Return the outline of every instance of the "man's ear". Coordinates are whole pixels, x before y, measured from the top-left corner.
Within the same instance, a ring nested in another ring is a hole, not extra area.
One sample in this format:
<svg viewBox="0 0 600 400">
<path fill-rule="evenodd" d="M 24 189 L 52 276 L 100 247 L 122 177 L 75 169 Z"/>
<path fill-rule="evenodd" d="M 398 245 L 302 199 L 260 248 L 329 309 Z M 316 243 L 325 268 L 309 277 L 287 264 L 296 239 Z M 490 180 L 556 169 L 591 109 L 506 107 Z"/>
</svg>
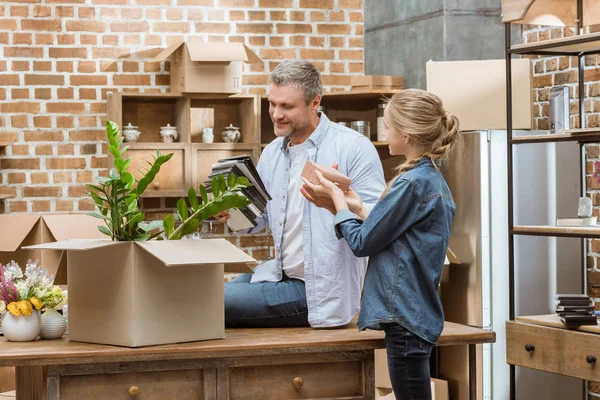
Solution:
<svg viewBox="0 0 600 400">
<path fill-rule="evenodd" d="M 319 106 L 321 101 L 322 95 L 318 94 L 311 102 L 311 110 L 316 112 Z"/>
</svg>

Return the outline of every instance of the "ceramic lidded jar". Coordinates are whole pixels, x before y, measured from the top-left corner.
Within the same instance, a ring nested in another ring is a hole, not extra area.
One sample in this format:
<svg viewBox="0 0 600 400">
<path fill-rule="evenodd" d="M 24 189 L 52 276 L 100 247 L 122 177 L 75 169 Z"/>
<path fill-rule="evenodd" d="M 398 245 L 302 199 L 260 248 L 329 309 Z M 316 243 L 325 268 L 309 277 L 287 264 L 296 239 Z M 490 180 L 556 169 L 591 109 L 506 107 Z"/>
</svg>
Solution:
<svg viewBox="0 0 600 400">
<path fill-rule="evenodd" d="M 123 133 L 124 141 L 127 142 L 136 142 L 138 139 L 141 133 L 138 129 L 137 131 L 138 126 L 133 126 L 129 121 L 128 125 L 123 127 Z"/>
<path fill-rule="evenodd" d="M 223 132 L 222 133 L 222 138 L 224 142 L 232 143 L 236 143 L 240 140 L 241 134 L 238 127 L 236 127 L 231 124 L 228 127 L 224 128 Z"/>
<path fill-rule="evenodd" d="M 168 125 L 166 126 L 161 127 L 160 134 L 162 141 L 166 143 L 169 143 L 177 141 L 178 136 L 177 132 L 177 128 L 173 126 L 170 126 L 170 124 L 166 124 Z"/>
</svg>

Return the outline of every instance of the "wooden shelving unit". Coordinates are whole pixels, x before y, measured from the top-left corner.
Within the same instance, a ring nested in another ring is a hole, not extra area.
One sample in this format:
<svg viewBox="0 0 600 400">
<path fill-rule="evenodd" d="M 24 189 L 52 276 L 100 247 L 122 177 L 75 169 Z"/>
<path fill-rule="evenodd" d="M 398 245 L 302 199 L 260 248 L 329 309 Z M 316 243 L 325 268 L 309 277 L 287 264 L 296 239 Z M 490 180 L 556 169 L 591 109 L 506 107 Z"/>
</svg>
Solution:
<svg viewBox="0 0 600 400">
<path fill-rule="evenodd" d="M 516 399 L 516 365 L 553 372 L 558 372 L 548 366 L 557 364 L 547 360 L 559 360 L 562 354 L 570 354 L 568 364 L 561 364 L 562 374 L 586 379 L 583 374 L 577 374 L 577 368 L 572 368 L 575 364 L 575 358 L 571 358 L 571 354 L 588 351 L 588 347 L 581 341 L 572 345 L 565 345 L 559 341 L 535 351 L 531 341 L 539 342 L 530 335 L 531 327 L 519 325 L 515 310 L 515 237 L 519 235 L 580 238 L 600 238 L 600 226 L 580 227 L 536 226 L 514 226 L 513 173 L 513 145 L 572 141 L 579 142 L 580 155 L 586 142 L 600 142 L 600 128 L 585 128 L 585 117 L 584 57 L 589 54 L 600 53 L 600 33 L 583 34 L 584 23 L 595 24 L 600 16 L 599 8 L 591 2 L 586 3 L 590 8 L 589 18 L 584 17 L 584 1 L 580 0 L 557 2 L 515 1 L 503 0 L 503 22 L 505 22 L 505 39 L 508 151 L 508 227 L 509 234 L 508 251 L 509 301 L 510 320 L 507 325 L 507 337 L 508 360 L 510 364 L 510 400 Z M 580 128 L 560 131 L 556 134 L 550 134 L 521 137 L 513 137 L 512 110 L 512 91 L 511 58 L 516 55 L 532 55 L 575 56 L 579 58 L 578 75 Z M 525 44 L 511 45 L 511 22 L 522 24 L 539 24 L 550 20 L 561 21 L 567 26 L 577 24 L 577 32 L 576 36 Z M 585 282 L 586 267 L 582 266 L 582 292 L 587 293 Z M 532 323 L 531 320 L 521 319 L 521 323 Z M 582 166 L 579 174 L 585 174 Z M 582 187 L 581 196 L 586 196 Z M 586 361 L 584 356 L 579 362 Z M 559 327 L 564 327 L 561 322 Z"/>
<path fill-rule="evenodd" d="M 127 157 L 133 158 L 131 170 L 137 180 L 141 177 L 143 169 L 158 149 L 162 154 L 174 153 L 171 160 L 163 166 L 152 184 L 147 190 L 143 197 L 181 197 L 187 195 L 187 189 L 191 186 L 195 186 L 210 173 L 212 164 L 223 158 L 245 154 L 251 155 L 257 163 L 260 152 L 260 113 L 258 96 L 248 95 L 192 94 L 188 95 L 144 93 L 118 93 L 108 93 L 108 119 L 117 123 L 121 129 L 130 123 L 138 128 L 141 133 L 137 142 L 128 144 Z M 239 143 L 225 143 L 221 135 L 223 129 L 231 124 L 240 128 L 241 136 Z M 174 143 L 162 143 L 160 136 L 160 128 L 168 124 L 177 127 L 178 141 Z M 203 128 L 213 128 L 213 143 L 203 143 L 202 137 Z M 109 163 L 112 164 L 112 158 L 109 153 Z"/>
</svg>

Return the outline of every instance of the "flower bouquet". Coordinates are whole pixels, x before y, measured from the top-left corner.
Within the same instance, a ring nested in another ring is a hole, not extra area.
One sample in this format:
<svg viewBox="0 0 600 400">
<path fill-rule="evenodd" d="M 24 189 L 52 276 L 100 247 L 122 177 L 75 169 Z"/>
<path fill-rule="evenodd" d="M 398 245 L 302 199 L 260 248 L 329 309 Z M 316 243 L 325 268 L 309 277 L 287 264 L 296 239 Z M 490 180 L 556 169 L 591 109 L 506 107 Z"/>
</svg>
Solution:
<svg viewBox="0 0 600 400">
<path fill-rule="evenodd" d="M 10 341 L 28 341 L 35 340 L 42 330 L 42 318 L 40 314 L 40 310 L 53 310 L 64 302 L 67 294 L 57 286 L 52 285 L 53 276 L 48 274 L 47 270 L 38 264 L 38 260 L 34 262 L 28 260 L 24 274 L 19 265 L 13 261 L 6 265 L 0 265 L 0 311 L 3 334 Z"/>
</svg>

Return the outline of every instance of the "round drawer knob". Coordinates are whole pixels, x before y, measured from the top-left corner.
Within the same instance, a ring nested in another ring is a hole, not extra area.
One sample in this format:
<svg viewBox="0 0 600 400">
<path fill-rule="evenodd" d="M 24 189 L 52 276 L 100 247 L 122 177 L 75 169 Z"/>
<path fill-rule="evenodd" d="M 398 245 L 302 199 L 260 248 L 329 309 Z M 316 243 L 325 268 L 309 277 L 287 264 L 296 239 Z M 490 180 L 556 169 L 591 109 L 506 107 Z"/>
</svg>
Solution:
<svg viewBox="0 0 600 400">
<path fill-rule="evenodd" d="M 533 344 L 529 344 L 529 343 L 525 345 L 525 350 L 528 352 L 533 352 L 535 350 L 535 346 Z"/>
<path fill-rule="evenodd" d="M 589 355 L 586 357 L 586 361 L 590 364 L 592 364 L 596 363 L 597 359 L 596 356 L 592 355 Z"/>
<path fill-rule="evenodd" d="M 140 394 L 140 390 L 138 386 L 131 386 L 128 391 L 129 393 L 132 397 L 136 397 Z"/>
<path fill-rule="evenodd" d="M 152 184 L 155 189 L 158 189 L 160 187 L 160 183 L 158 181 L 154 181 L 156 182 L 152 182 L 154 183 Z"/>
<path fill-rule="evenodd" d="M 303 379 L 300 377 L 295 377 L 292 382 L 294 387 L 297 387 L 295 388 L 300 389 L 303 385 Z"/>
</svg>

